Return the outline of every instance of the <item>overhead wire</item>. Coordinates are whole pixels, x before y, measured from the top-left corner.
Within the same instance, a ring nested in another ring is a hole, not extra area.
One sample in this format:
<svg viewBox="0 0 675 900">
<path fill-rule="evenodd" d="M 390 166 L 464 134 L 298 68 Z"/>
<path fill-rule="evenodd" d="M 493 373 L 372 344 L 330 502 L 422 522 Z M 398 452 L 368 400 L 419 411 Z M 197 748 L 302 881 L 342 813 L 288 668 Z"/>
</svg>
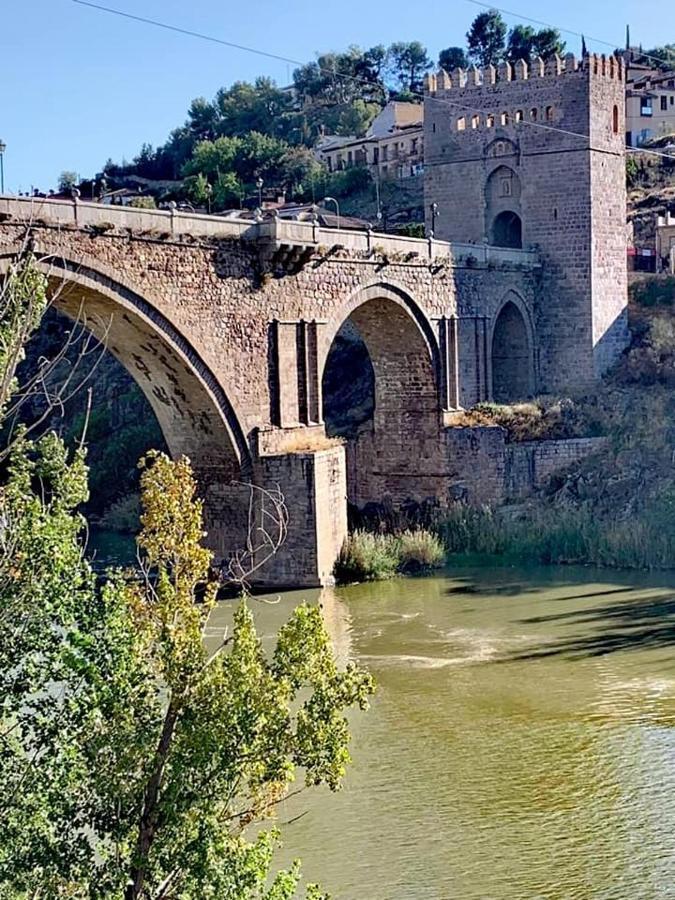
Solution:
<svg viewBox="0 0 675 900">
<path fill-rule="evenodd" d="M 72 0 L 77 4 L 137 22 L 242 51 L 277 61 L 300 66 L 306 65 L 306 61 L 302 61 L 289 57 L 230 41 L 211 35 L 130 13 L 87 0 Z M 452 101 L 446 98 L 439 98 L 412 90 L 409 94 L 422 100 L 428 99 L 452 108 L 475 114 L 489 115 L 494 111 L 472 106 L 465 102 Z M 590 146 L 590 135 L 582 132 L 574 132 L 545 122 L 524 120 L 513 124 L 517 126 L 528 126 L 588 140 Z M 316 64 L 322 74 L 371 87 L 372 83 L 365 79 Z M 675 155 L 645 148 L 635 148 L 625 145 L 625 152 L 643 153 L 675 161 Z M 475 0 L 465 0 L 480 6 L 487 5 Z M 537 24 L 553 27 L 537 20 L 530 19 Z M 516 15 L 502 10 L 505 14 Z M 598 42 L 611 46 L 606 42 Z"/>
<path fill-rule="evenodd" d="M 494 5 L 494 4 L 482 2 L 482 0 L 466 0 L 464 1 L 487 10 L 493 9 L 505 15 L 547 28 L 554 29 L 565 34 L 569 34 L 590 41 L 595 44 L 599 44 L 617 50 L 617 45 L 608 41 L 590 36 L 578 31 L 526 16 Z M 664 61 L 662 58 L 640 51 L 639 55 L 643 58 L 653 60 L 662 64 Z M 675 64 L 675 51 L 668 51 L 672 57 Z"/>
</svg>

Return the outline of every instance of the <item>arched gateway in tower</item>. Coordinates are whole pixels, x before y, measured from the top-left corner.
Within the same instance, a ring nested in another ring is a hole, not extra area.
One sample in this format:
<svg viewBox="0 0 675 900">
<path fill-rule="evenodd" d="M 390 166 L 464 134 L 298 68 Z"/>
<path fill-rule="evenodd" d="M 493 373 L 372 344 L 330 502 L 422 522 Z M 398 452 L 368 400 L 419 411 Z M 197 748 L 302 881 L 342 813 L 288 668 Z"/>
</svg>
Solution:
<svg viewBox="0 0 675 900">
<path fill-rule="evenodd" d="M 589 385 L 615 362 L 627 343 L 627 276 L 626 269 L 624 112 L 625 72 L 621 58 L 589 55 L 578 61 L 571 53 L 565 57 L 456 71 L 427 76 L 425 100 L 425 206 L 430 227 L 433 203 L 435 236 L 446 240 L 498 247 L 514 255 L 536 248 L 542 269 L 530 313 L 535 329 L 538 390 L 555 393 Z M 500 310 L 486 281 L 483 291 L 470 305 L 488 318 L 496 340 L 494 395 L 521 393 L 526 381 L 503 369 L 505 336 L 518 330 L 516 309 Z M 467 128 L 467 109 L 473 112 Z"/>
</svg>

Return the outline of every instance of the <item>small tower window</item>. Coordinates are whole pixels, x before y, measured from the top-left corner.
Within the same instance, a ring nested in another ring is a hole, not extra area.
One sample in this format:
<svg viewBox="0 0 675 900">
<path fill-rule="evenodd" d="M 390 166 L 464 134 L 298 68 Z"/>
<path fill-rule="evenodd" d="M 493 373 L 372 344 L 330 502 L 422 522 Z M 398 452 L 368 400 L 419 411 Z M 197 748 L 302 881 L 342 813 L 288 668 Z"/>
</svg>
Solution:
<svg viewBox="0 0 675 900">
<path fill-rule="evenodd" d="M 546 121 L 551 122 L 554 120 L 554 107 L 549 105 L 546 109 Z"/>
<path fill-rule="evenodd" d="M 466 120 L 464 116 L 457 118 L 457 130 L 460 131 L 464 131 L 466 128 Z"/>
<path fill-rule="evenodd" d="M 480 116 L 478 115 L 473 115 L 471 119 L 471 126 L 474 130 L 479 128 L 480 124 Z"/>
<path fill-rule="evenodd" d="M 533 121 L 537 121 L 538 117 L 538 112 L 537 108 L 532 108 L 530 111 L 530 119 Z"/>
<path fill-rule="evenodd" d="M 612 118 L 612 130 L 615 135 L 619 133 L 619 110 L 617 105 L 614 105 L 613 109 Z"/>
<path fill-rule="evenodd" d="M 519 123 L 523 121 L 523 111 L 521 110 L 516 110 L 515 115 L 515 122 Z"/>
<path fill-rule="evenodd" d="M 493 114 L 488 114 L 486 120 L 486 127 L 491 128 L 493 128 L 495 123 L 495 118 Z"/>
<path fill-rule="evenodd" d="M 508 126 L 510 121 L 509 113 L 507 112 L 502 112 L 501 117 L 501 125 L 504 126 Z"/>
</svg>

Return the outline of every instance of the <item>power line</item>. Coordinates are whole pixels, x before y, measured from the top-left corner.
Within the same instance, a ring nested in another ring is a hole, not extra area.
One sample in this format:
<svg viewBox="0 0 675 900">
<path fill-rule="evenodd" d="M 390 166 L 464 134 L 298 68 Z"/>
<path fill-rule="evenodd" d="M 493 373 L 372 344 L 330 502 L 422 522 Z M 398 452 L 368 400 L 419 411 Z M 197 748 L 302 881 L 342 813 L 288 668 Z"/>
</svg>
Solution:
<svg viewBox="0 0 675 900">
<path fill-rule="evenodd" d="M 271 59 L 299 66 L 307 64 L 295 59 L 222 39 L 217 37 L 156 20 L 139 16 L 86 0 L 72 0 L 77 4 L 166 30 Z M 466 112 L 490 115 L 492 111 L 451 100 L 432 97 L 419 92 L 410 92 L 412 96 L 423 100 L 428 99 L 455 109 L 460 109 Z M 552 125 L 536 121 L 524 120 L 516 124 L 520 126 L 525 125 L 570 136 L 582 138 L 590 142 L 590 135 L 571 131 Z M 361 78 L 317 65 L 318 70 L 323 74 L 371 87 L 373 83 Z M 642 148 L 638 151 L 674 160 L 675 156 Z M 636 148 L 625 146 L 627 152 L 636 152 Z M 466 0 L 469 2 L 484 6 L 479 0 Z M 537 23 L 551 27 L 537 20 L 530 20 Z"/>
<path fill-rule="evenodd" d="M 210 35 L 176 26 L 156 20 L 143 17 L 85 0 L 72 0 L 77 4 L 116 15 L 128 19 L 157 27 L 162 29 L 207 41 L 234 49 L 240 50 L 278 61 L 298 65 L 304 65 L 305 63 L 297 60 L 226 40 Z"/>
</svg>

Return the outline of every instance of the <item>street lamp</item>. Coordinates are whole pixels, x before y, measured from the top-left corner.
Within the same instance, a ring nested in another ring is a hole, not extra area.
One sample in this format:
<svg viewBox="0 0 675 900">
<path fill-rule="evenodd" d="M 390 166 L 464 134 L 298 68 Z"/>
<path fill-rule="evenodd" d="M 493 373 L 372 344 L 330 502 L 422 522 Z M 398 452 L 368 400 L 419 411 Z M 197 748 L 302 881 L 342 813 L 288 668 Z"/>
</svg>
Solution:
<svg viewBox="0 0 675 900">
<path fill-rule="evenodd" d="M 262 211 L 262 190 L 264 183 L 262 177 L 258 177 L 256 181 L 256 185 L 258 189 L 259 203 L 259 207 Z"/>
<path fill-rule="evenodd" d="M 4 141 L 0 140 L 0 194 L 4 194 L 4 153 L 6 149 L 6 145 Z"/>
<path fill-rule="evenodd" d="M 376 161 L 375 156 L 375 150 L 374 153 L 373 161 L 374 175 L 374 179 L 376 194 L 376 217 L 378 221 L 378 224 L 381 223 L 383 217 L 381 209 L 380 192 L 379 167 L 379 161 Z M 366 165 L 368 165 L 367 160 L 367 146 L 364 142 L 362 148 L 366 161 Z"/>
<path fill-rule="evenodd" d="M 325 197 L 323 203 L 330 202 L 334 203 L 336 208 L 337 224 L 337 229 L 339 232 L 340 226 L 340 211 L 338 202 L 335 198 L 331 197 Z"/>
<path fill-rule="evenodd" d="M 430 206 L 432 221 L 432 225 L 429 237 L 433 238 L 435 233 L 435 223 L 437 215 L 438 209 L 438 204 L 434 201 Z"/>
</svg>

